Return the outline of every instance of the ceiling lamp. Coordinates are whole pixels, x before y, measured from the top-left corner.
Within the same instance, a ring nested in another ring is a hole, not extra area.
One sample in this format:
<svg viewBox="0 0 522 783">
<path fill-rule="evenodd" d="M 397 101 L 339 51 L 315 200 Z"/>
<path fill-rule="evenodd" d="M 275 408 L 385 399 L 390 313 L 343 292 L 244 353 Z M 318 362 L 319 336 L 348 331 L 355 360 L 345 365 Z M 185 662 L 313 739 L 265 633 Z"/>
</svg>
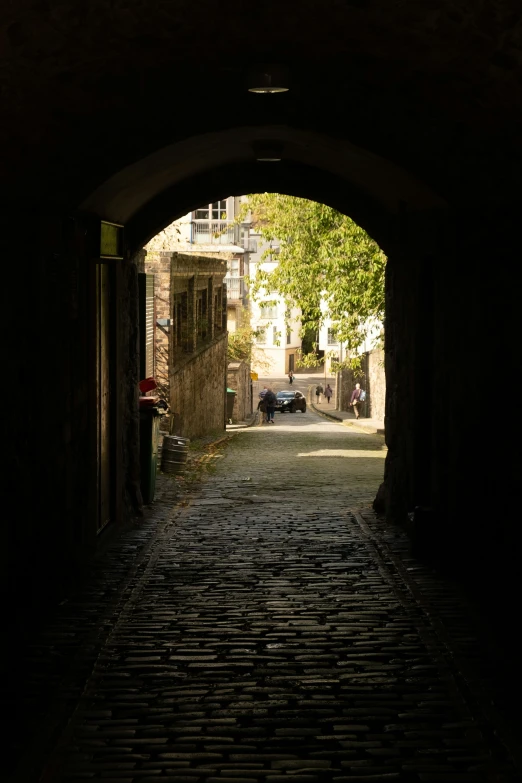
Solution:
<svg viewBox="0 0 522 783">
<path fill-rule="evenodd" d="M 282 160 L 283 146 L 281 142 L 274 140 L 259 140 L 252 143 L 252 147 L 257 161 L 262 162 L 278 162 Z"/>
<path fill-rule="evenodd" d="M 259 66 L 249 71 L 248 78 L 248 91 L 254 93 L 263 93 L 267 94 L 288 92 L 289 88 L 289 77 L 287 69 L 283 66 L 277 65 L 269 65 L 265 66 Z"/>
</svg>

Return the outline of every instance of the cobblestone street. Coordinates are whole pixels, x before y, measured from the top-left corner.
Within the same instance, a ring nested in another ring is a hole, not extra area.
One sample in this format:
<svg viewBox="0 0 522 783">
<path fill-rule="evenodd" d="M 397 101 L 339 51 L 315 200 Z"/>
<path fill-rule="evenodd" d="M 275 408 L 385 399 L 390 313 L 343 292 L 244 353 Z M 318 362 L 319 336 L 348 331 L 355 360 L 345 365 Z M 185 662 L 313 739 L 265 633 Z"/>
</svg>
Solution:
<svg viewBox="0 0 522 783">
<path fill-rule="evenodd" d="M 157 500 L 146 517 L 110 555 L 110 567 L 133 561 L 131 571 L 108 588 L 109 572 L 97 575 L 87 599 L 64 607 L 51 634 L 59 647 L 67 628 L 81 648 L 67 677 L 54 684 L 53 700 L 77 705 L 67 726 L 60 730 L 58 748 L 47 757 L 43 782 L 96 780 L 141 783 L 320 783 L 324 781 L 518 781 L 512 758 L 516 745 L 482 692 L 491 673 L 479 654 L 464 598 L 410 558 L 404 534 L 388 528 L 371 512 L 371 503 L 383 474 L 385 450 L 382 436 L 353 431 L 310 412 L 276 416 L 276 423 L 237 431 L 215 457 L 207 477 L 186 502 L 175 502 L 171 477 L 160 476 Z M 35 754 L 26 751 L 16 779 L 31 783 Z M 90 617 L 87 639 L 84 621 Z"/>
</svg>

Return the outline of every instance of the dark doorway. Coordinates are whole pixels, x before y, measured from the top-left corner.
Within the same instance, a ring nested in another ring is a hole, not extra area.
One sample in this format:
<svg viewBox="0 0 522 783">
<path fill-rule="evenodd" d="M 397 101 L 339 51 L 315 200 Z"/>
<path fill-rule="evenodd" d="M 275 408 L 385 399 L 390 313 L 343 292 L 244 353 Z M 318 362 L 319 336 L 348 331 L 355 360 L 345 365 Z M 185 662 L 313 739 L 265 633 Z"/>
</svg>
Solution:
<svg viewBox="0 0 522 783">
<path fill-rule="evenodd" d="M 101 531 L 110 521 L 112 516 L 111 487 L 112 471 L 111 467 L 112 457 L 112 391 L 110 353 L 111 337 L 111 269 L 108 263 L 98 263 L 96 267 L 95 292 L 96 302 L 96 409 L 97 431 L 97 532 Z"/>
</svg>

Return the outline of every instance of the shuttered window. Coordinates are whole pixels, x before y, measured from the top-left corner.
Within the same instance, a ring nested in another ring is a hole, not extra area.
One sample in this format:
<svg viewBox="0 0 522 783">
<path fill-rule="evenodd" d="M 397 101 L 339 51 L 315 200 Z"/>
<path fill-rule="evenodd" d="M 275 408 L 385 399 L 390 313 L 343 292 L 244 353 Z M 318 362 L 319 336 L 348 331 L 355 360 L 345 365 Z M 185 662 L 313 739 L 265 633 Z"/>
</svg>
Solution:
<svg viewBox="0 0 522 783">
<path fill-rule="evenodd" d="M 154 290 L 154 274 L 149 274 L 139 273 L 139 323 L 140 345 L 140 380 L 154 376 L 155 367 L 154 362 L 155 313 Z"/>
</svg>

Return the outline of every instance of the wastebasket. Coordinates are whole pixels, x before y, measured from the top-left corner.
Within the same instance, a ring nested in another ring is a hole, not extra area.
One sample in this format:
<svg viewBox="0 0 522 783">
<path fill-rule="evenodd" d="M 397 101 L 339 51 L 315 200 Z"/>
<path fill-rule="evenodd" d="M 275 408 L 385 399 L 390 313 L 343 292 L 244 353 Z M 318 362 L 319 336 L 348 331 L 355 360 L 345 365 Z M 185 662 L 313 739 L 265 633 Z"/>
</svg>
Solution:
<svg viewBox="0 0 522 783">
<path fill-rule="evenodd" d="M 236 391 L 229 388 L 227 388 L 227 422 L 232 422 L 234 404 L 236 395 Z"/>
<path fill-rule="evenodd" d="M 142 496 L 144 504 L 148 504 L 153 501 L 155 492 L 158 455 L 159 433 L 159 423 L 162 412 L 155 406 L 140 406 L 140 483 Z"/>
</svg>

